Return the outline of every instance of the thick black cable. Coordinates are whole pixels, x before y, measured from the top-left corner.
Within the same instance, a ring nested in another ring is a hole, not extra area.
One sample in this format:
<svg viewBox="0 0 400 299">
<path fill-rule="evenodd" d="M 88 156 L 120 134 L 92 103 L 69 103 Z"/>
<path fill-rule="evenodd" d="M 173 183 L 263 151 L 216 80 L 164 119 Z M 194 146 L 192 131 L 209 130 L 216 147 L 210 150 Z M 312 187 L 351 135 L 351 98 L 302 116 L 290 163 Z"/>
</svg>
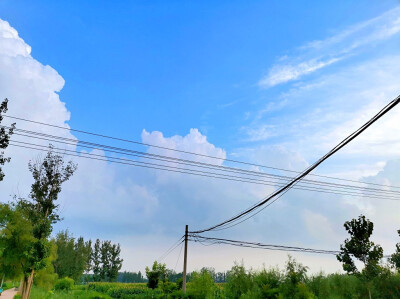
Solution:
<svg viewBox="0 0 400 299">
<path fill-rule="evenodd" d="M 291 188 L 295 183 L 299 181 L 316 168 L 327 159 L 353 140 L 384 115 L 394 107 L 400 102 L 400 96 L 397 96 L 394 100 L 389 103 L 367 122 L 357 130 L 344 139 L 330 151 L 318 160 L 298 176 L 292 180 L 289 184 L 281 188 L 265 199 L 256 205 L 252 207 L 247 209 L 236 216 L 233 217 L 218 224 L 202 230 L 194 231 L 191 233 L 201 233 L 212 230 L 237 220 L 249 213 L 262 206 L 273 198 L 286 190 Z"/>
</svg>

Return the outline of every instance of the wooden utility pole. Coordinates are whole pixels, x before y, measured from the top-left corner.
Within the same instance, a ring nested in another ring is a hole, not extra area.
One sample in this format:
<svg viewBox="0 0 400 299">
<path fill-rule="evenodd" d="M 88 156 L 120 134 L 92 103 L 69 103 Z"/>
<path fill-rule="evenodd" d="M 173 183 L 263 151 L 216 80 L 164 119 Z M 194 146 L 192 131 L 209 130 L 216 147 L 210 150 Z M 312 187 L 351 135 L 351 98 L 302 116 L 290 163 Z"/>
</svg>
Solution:
<svg viewBox="0 0 400 299">
<path fill-rule="evenodd" d="M 183 282 L 182 287 L 183 293 L 186 293 L 186 283 L 187 265 L 187 252 L 188 234 L 188 225 L 186 225 L 185 230 L 185 236 L 184 243 L 185 241 L 184 247 L 185 245 L 184 252 L 184 257 L 183 274 Z"/>
</svg>

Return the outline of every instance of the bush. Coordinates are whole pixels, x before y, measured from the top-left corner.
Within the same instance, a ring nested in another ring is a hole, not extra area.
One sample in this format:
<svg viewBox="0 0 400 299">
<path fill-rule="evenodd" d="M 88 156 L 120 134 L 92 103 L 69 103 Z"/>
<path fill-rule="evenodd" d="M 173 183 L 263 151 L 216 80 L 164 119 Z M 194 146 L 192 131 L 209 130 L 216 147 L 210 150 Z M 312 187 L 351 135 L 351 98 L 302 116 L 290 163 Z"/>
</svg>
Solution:
<svg viewBox="0 0 400 299">
<path fill-rule="evenodd" d="M 74 280 L 68 277 L 64 277 L 66 278 L 59 279 L 56 281 L 55 286 L 55 290 L 61 290 L 70 291 L 72 288 L 74 284 Z"/>
<path fill-rule="evenodd" d="M 213 277 L 212 277 L 210 272 L 203 268 L 201 272 L 194 272 L 192 273 L 192 277 L 189 285 L 188 286 L 188 294 L 189 294 L 191 298 L 199 299 L 206 298 L 215 298 L 214 294 L 217 289 L 216 285 L 215 285 Z"/>
<path fill-rule="evenodd" d="M 228 273 L 227 278 L 227 282 L 225 290 L 226 290 L 226 294 L 228 298 L 240 298 L 240 296 L 245 294 L 249 292 L 253 285 L 252 277 L 251 273 L 246 273 L 246 270 L 243 264 L 240 265 L 236 263 Z"/>
</svg>

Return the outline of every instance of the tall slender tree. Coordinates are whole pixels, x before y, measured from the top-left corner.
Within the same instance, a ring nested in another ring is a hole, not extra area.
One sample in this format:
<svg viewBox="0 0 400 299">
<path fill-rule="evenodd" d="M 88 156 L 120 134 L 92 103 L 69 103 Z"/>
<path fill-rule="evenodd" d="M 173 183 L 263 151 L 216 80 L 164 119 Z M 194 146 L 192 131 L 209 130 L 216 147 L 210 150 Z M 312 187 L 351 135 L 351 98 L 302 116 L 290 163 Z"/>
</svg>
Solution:
<svg viewBox="0 0 400 299">
<path fill-rule="evenodd" d="M 62 156 L 54 152 L 52 145 L 50 145 L 49 150 L 43 159 L 38 158 L 35 162 L 29 162 L 29 169 L 33 175 L 34 181 L 31 188 L 30 197 L 31 200 L 20 200 L 19 205 L 21 208 L 27 211 L 28 217 L 33 225 L 33 235 L 36 241 L 31 251 L 32 257 L 31 263 L 25 266 L 21 295 L 22 299 L 27 299 L 29 297 L 35 271 L 40 269 L 45 266 L 44 261 L 49 255 L 51 246 L 49 241 L 49 237 L 52 231 L 52 225 L 60 220 L 57 200 L 61 190 L 62 184 L 70 179 L 77 167 L 72 161 L 65 163 Z"/>
<path fill-rule="evenodd" d="M 95 242 L 91 257 L 92 262 L 93 278 L 94 281 L 97 282 L 101 280 L 100 276 L 101 266 L 101 244 L 99 239 L 98 238 Z"/>
<path fill-rule="evenodd" d="M 123 259 L 120 258 L 120 254 L 121 250 L 120 248 L 120 244 L 113 244 L 110 249 L 110 261 L 109 259 L 110 265 L 109 271 L 108 278 L 109 276 L 109 281 L 116 281 L 118 277 L 118 273 L 122 266 Z"/>
<path fill-rule="evenodd" d="M 101 244 L 101 262 L 102 264 L 100 272 L 100 279 L 103 281 L 107 281 L 109 280 L 109 276 L 111 265 L 111 241 L 103 241 Z"/>
</svg>

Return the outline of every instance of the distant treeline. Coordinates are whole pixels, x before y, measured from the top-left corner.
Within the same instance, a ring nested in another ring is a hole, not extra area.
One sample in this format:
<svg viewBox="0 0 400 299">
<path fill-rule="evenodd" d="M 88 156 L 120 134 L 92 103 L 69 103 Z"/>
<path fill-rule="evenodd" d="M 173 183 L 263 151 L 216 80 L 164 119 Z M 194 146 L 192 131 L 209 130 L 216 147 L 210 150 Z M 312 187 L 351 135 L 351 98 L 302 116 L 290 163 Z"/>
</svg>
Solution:
<svg viewBox="0 0 400 299">
<path fill-rule="evenodd" d="M 123 272 L 119 272 L 117 277 L 116 282 L 125 283 L 145 283 L 149 280 L 140 272 L 142 271 L 136 272 L 131 272 L 125 271 Z M 206 271 L 212 275 L 216 283 L 221 283 L 226 282 L 227 272 L 217 272 L 212 268 L 204 268 L 200 271 Z M 177 273 L 172 270 L 168 270 L 168 280 L 171 282 L 176 282 L 184 276 L 182 272 Z M 83 274 L 83 281 L 88 282 L 94 282 L 93 274 Z M 190 282 L 194 273 L 191 272 L 187 274 L 187 281 Z"/>
</svg>

